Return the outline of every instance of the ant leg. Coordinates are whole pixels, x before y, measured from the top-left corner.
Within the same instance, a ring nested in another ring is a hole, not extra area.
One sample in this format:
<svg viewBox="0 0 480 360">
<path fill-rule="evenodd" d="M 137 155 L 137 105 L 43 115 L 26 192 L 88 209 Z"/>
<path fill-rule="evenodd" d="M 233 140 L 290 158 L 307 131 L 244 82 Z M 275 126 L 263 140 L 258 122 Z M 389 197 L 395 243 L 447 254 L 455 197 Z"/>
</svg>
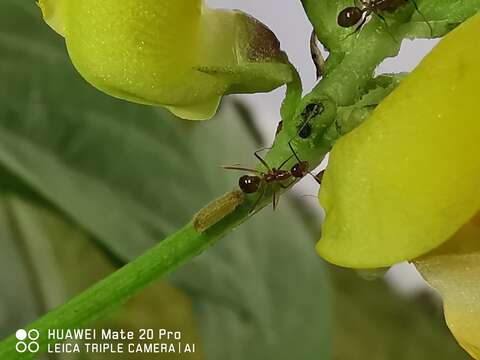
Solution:
<svg viewBox="0 0 480 360">
<path fill-rule="evenodd" d="M 377 12 L 373 13 L 384 23 L 385 27 L 388 27 L 388 24 L 384 16 L 379 13 L 375 13 Z"/>
<path fill-rule="evenodd" d="M 249 214 L 251 214 L 253 213 L 255 209 L 258 205 L 260 201 L 263 197 L 265 193 L 266 189 L 266 185 L 265 184 L 261 186 L 260 194 L 259 195 L 252 206 L 249 211 Z"/>
<path fill-rule="evenodd" d="M 355 30 L 343 38 L 343 41 L 347 39 L 351 36 L 355 35 L 363 26 L 366 22 L 369 15 L 369 14 L 366 13 L 368 12 L 364 12 L 362 16 L 363 16 L 361 21 L 359 25 L 355 28 Z"/>
<path fill-rule="evenodd" d="M 324 170 L 322 170 L 316 175 L 314 174 L 310 171 L 308 171 L 308 175 L 309 173 L 315 181 L 320 185 L 321 185 L 322 179 L 324 174 Z M 279 186 L 283 189 L 287 189 L 291 187 L 297 180 L 294 180 L 289 183 L 290 184 L 284 185 L 280 183 Z"/>
<path fill-rule="evenodd" d="M 319 174 L 314 175 L 313 173 L 309 172 L 309 173 L 320 186 L 323 178 L 324 172 L 326 170 L 323 170 L 318 173 Z"/>
<path fill-rule="evenodd" d="M 281 170 L 286 163 L 294 156 L 292 154 L 291 156 L 287 158 L 287 159 L 282 162 L 278 168 L 278 170 Z"/>
<path fill-rule="evenodd" d="M 291 141 L 294 139 L 290 139 L 288 143 L 289 146 L 293 154 L 281 163 L 279 167 L 278 166 L 278 170 L 281 170 L 286 163 L 293 157 L 295 156 L 296 160 L 300 163 L 301 161 L 294 150 L 291 144 Z"/>
<path fill-rule="evenodd" d="M 259 155 L 257 154 L 260 152 L 269 149 L 271 149 L 271 147 L 264 147 L 266 148 L 262 148 L 254 152 L 254 156 L 262 163 L 269 172 L 271 171 L 271 169 L 270 167 L 264 159 Z"/>
<path fill-rule="evenodd" d="M 291 143 L 293 139 L 294 138 L 291 138 L 288 143 L 293 155 L 289 157 L 281 163 L 279 167 L 278 166 L 278 170 L 281 170 L 286 163 L 294 156 L 298 162 L 301 162 L 300 158 L 298 156 L 292 146 Z M 306 125 L 308 124 L 311 119 L 311 117 L 304 122 L 298 131 L 297 134 L 301 132 Z"/>
<path fill-rule="evenodd" d="M 290 148 L 290 149 L 298 162 L 300 163 L 301 161 L 296 153 L 293 148 L 291 144 L 291 140 L 292 141 L 291 139 L 288 143 L 288 144 Z"/>
<path fill-rule="evenodd" d="M 384 24 L 387 31 L 394 41 L 394 42 L 398 42 L 398 41 L 394 36 L 389 30 L 389 27 L 387 22 L 385 18 L 381 14 L 377 13 L 374 14 L 384 23 Z"/>
<path fill-rule="evenodd" d="M 288 185 L 284 185 L 280 183 L 279 186 L 283 189 L 287 189 L 291 187 L 289 186 L 291 186 L 297 181 L 295 180 L 291 181 Z"/>
<path fill-rule="evenodd" d="M 353 33 L 349 35 L 349 36 L 354 34 L 358 32 L 363 26 L 366 22 L 369 15 L 371 15 L 366 12 L 364 12 L 363 17 L 360 23 L 356 28 Z"/>
<path fill-rule="evenodd" d="M 368 0 L 353 0 L 353 7 L 361 8 L 358 4 L 362 6 L 363 6 L 367 5 L 364 3 L 367 2 L 368 4 Z"/>
<path fill-rule="evenodd" d="M 277 205 L 277 198 L 276 193 L 277 192 L 273 191 L 273 209 L 275 212 Z"/>
<path fill-rule="evenodd" d="M 277 208 L 280 200 L 280 195 L 278 195 L 277 198 L 276 205 L 275 206 L 275 210 Z"/>
<path fill-rule="evenodd" d="M 423 19 L 426 23 L 430 30 L 430 36 L 433 37 L 433 29 L 430 23 L 426 18 L 422 12 L 420 11 L 418 6 L 415 0 L 411 0 L 412 4 L 413 3 L 416 10 L 422 17 Z"/>
</svg>

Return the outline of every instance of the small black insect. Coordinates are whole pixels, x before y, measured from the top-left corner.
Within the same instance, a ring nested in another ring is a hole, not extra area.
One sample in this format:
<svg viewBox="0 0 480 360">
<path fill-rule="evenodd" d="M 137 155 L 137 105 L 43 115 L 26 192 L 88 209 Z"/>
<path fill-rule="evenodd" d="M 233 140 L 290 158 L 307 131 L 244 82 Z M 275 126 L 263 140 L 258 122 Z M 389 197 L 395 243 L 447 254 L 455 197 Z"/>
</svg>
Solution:
<svg viewBox="0 0 480 360">
<path fill-rule="evenodd" d="M 320 103 L 309 103 L 305 108 L 301 115 L 303 121 L 300 124 L 298 128 L 298 136 L 303 139 L 309 138 L 312 132 L 312 128 L 310 122 L 313 118 L 320 114 L 323 110 L 323 105 Z"/>
</svg>

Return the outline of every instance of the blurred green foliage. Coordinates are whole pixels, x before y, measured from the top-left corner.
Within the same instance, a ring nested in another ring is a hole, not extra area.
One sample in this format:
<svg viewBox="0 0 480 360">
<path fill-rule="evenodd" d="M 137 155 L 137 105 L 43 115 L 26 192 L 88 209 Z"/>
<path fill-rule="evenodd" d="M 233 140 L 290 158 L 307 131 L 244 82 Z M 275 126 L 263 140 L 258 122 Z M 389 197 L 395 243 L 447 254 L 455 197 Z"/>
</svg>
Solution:
<svg viewBox="0 0 480 360">
<path fill-rule="evenodd" d="M 189 220 L 196 210 L 213 198 L 229 190 L 236 181 L 238 173 L 227 173 L 219 165 L 237 162 L 251 163 L 256 146 L 235 107 L 226 103 L 218 118 L 204 125 L 182 122 L 162 110 L 129 104 L 103 95 L 84 82 L 72 68 L 62 47 L 64 43 L 43 24 L 35 7 L 8 1 L 0 5 L 0 14 L 9 19 L 0 24 L 0 164 L 3 172 L 8 174 L 1 192 L 18 196 L 61 217 L 72 226 L 80 228 L 108 258 L 89 248 L 82 249 L 74 235 L 64 234 L 57 238 L 55 229 L 42 235 L 43 221 L 27 236 L 13 236 L 11 241 L 27 248 L 17 261 L 38 262 L 38 266 L 22 270 L 30 277 L 25 287 L 35 286 L 36 295 L 30 296 L 35 313 L 0 324 L 2 336 L 62 302 L 118 266 L 134 258 Z M 138 306 L 120 310 L 108 324 L 127 324 L 134 327 L 162 327 L 175 321 L 159 312 L 157 305 L 182 313 L 184 331 L 192 327 L 187 315 L 190 304 L 207 359 L 277 359 L 329 357 L 331 332 L 330 287 L 322 262 L 315 254 L 307 232 L 294 218 L 292 211 L 285 205 L 276 213 L 265 212 L 228 238 L 173 274 L 169 282 L 181 290 L 180 294 L 165 289 L 143 295 L 145 301 L 134 299 Z M 69 243 L 56 253 L 53 243 Z M 22 27 L 21 31 L 10 21 L 13 17 Z M 175 310 L 179 301 L 185 305 Z M 309 331 L 305 331 L 307 318 Z"/>
<path fill-rule="evenodd" d="M 448 360 L 471 359 L 469 355 L 458 345 L 445 324 L 441 308 L 429 292 L 421 293 L 411 299 L 404 298 L 393 290 L 382 281 L 367 281 L 359 278 L 350 271 L 336 268 L 334 272 L 334 277 L 336 300 L 336 325 L 334 345 L 335 360 Z"/>
</svg>

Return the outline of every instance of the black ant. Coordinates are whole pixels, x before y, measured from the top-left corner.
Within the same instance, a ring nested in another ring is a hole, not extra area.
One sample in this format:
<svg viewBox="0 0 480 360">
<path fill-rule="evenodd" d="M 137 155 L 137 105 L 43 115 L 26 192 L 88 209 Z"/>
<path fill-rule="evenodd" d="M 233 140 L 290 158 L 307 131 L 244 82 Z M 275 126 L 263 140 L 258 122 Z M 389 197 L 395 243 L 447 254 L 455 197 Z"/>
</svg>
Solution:
<svg viewBox="0 0 480 360">
<path fill-rule="evenodd" d="M 354 6 L 343 9 L 338 15 L 337 20 L 338 25 L 345 28 L 349 28 L 359 24 L 355 29 L 354 33 L 358 32 L 363 26 L 371 14 L 375 14 L 387 25 L 386 19 L 381 14 L 381 12 L 393 12 L 405 5 L 410 1 L 414 4 L 416 10 L 424 19 L 430 30 L 431 34 L 433 34 L 433 30 L 430 24 L 419 10 L 415 0 L 360 0 L 362 7 Z"/>
</svg>

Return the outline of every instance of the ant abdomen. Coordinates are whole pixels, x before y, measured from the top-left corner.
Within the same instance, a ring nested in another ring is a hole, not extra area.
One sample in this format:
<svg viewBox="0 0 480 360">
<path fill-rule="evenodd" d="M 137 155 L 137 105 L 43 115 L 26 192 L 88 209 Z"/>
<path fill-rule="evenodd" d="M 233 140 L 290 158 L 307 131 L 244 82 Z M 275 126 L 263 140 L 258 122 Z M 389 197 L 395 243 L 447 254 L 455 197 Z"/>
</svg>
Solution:
<svg viewBox="0 0 480 360">
<path fill-rule="evenodd" d="M 239 181 L 238 183 L 241 190 L 245 193 L 255 193 L 259 190 L 261 182 L 261 178 L 258 176 L 246 175 L 239 177 Z"/>
<path fill-rule="evenodd" d="M 339 26 L 347 28 L 351 27 L 355 25 L 359 22 L 360 22 L 363 16 L 364 12 L 363 10 L 357 7 L 347 7 L 340 12 L 337 18 L 337 22 Z"/>
</svg>

